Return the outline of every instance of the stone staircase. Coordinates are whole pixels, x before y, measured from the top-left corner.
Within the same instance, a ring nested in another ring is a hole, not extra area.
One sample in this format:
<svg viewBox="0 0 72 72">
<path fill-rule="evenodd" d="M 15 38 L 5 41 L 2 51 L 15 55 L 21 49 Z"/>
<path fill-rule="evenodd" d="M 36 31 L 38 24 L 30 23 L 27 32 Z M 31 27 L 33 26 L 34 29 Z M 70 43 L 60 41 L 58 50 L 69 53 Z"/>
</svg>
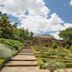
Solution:
<svg viewBox="0 0 72 72">
<path fill-rule="evenodd" d="M 5 64 L 5 66 L 2 70 L 1 72 L 50 72 L 47 70 L 48 71 L 44 70 L 40 70 L 37 63 L 36 59 L 31 49 L 25 49 L 25 48 L 21 50 L 15 57 L 11 58 L 9 62 Z"/>
<path fill-rule="evenodd" d="M 21 53 L 18 53 L 18 55 L 14 57 L 6 64 L 5 65 L 6 67 L 10 66 L 9 67 L 13 66 L 17 67 L 21 66 L 19 67 L 24 66 L 22 67 L 26 66 L 24 67 L 29 66 L 37 66 L 37 62 L 35 56 L 33 54 L 31 49 L 23 49 L 19 52 Z"/>
</svg>

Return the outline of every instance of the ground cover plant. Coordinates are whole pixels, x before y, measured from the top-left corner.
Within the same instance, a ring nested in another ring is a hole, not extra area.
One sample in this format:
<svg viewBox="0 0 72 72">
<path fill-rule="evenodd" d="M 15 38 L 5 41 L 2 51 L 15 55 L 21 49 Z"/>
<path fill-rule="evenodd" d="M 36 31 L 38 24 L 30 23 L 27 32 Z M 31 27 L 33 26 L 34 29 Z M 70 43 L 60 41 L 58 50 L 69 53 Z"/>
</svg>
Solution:
<svg viewBox="0 0 72 72">
<path fill-rule="evenodd" d="M 33 46 L 35 47 L 32 47 L 34 53 L 37 59 L 39 67 L 42 69 L 46 69 L 47 68 L 51 70 L 51 69 L 55 70 L 59 68 L 71 68 L 72 66 L 72 54 L 70 50 L 63 48 L 57 48 L 53 49 L 55 48 L 50 48 L 38 46 Z M 53 72 L 53 71 L 52 70 L 52 72 Z"/>
<path fill-rule="evenodd" d="M 24 44 L 19 41 L 15 40 L 8 39 L 0 38 L 0 69 L 5 63 L 6 62 L 12 57 L 17 54 L 18 51 L 23 48 Z"/>
</svg>

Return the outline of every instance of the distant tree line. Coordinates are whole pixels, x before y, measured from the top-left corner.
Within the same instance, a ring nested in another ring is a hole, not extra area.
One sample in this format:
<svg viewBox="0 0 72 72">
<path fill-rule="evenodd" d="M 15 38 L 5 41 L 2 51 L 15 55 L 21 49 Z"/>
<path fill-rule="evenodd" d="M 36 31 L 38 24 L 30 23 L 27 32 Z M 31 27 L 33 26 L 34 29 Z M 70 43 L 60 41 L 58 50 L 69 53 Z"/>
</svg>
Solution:
<svg viewBox="0 0 72 72">
<path fill-rule="evenodd" d="M 31 40 L 33 37 L 33 33 L 28 31 L 29 30 L 25 30 L 24 28 L 17 28 L 17 25 L 19 24 L 16 23 L 12 25 L 10 21 L 8 16 L 6 15 L 8 14 L 2 14 L 4 13 L 0 12 L 0 38 L 13 39 L 22 41 L 27 40 Z"/>
</svg>

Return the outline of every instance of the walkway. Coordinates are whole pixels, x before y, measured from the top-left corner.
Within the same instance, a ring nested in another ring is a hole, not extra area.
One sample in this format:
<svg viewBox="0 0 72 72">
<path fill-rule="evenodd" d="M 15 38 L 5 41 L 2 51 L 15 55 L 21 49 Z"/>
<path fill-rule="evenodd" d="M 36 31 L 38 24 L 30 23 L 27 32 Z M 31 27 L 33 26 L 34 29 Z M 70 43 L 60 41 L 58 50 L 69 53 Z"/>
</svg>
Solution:
<svg viewBox="0 0 72 72">
<path fill-rule="evenodd" d="M 1 72 L 49 72 L 49 70 L 40 70 L 38 66 L 37 67 L 37 62 L 35 56 L 33 54 L 31 49 L 23 49 L 14 57 L 6 64 L 5 63 L 5 67 L 1 70 L 3 71 L 0 71 Z M 72 72 L 72 69 L 67 69 L 66 68 L 66 72 L 71 72 Z M 65 72 L 65 71 L 61 70 L 61 71 L 58 72 Z M 55 72 L 57 72 L 56 70 Z"/>
<path fill-rule="evenodd" d="M 23 49 L 14 57 L 6 64 L 5 63 L 5 67 L 3 68 L 1 72 L 50 72 L 47 70 L 40 70 L 38 66 L 37 67 L 37 62 L 35 56 L 33 54 L 31 49 Z"/>
</svg>

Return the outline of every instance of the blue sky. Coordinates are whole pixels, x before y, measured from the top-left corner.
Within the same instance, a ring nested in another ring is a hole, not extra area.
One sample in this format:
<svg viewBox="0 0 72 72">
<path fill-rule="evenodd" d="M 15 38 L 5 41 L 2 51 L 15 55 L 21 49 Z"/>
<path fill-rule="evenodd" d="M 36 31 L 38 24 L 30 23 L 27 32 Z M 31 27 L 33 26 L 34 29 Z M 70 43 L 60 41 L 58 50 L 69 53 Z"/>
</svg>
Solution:
<svg viewBox="0 0 72 72">
<path fill-rule="evenodd" d="M 28 29 L 28 30 L 33 32 L 35 36 L 36 35 L 42 35 L 47 34 L 45 35 L 49 34 L 53 36 L 58 39 L 60 39 L 60 37 L 58 35 L 60 31 L 64 30 L 69 27 L 72 27 L 72 0 L 0 0 L 0 11 L 4 12 L 2 13 L 7 13 L 10 19 L 11 23 L 17 22 L 18 24 L 19 22 L 19 27 L 23 27 L 24 29 Z"/>
<path fill-rule="evenodd" d="M 59 15 L 59 17 L 61 17 L 63 21 L 68 23 L 72 23 L 72 8 L 69 4 L 70 1 L 68 0 L 45 0 L 45 5 L 51 10 L 50 14 L 53 13 L 55 13 Z M 19 19 L 13 16 L 9 15 L 11 21 L 16 21 L 14 22 L 20 23 L 20 21 L 18 20 Z"/>
<path fill-rule="evenodd" d="M 70 1 L 68 0 L 45 0 L 45 5 L 51 10 L 50 14 L 53 13 L 55 13 L 59 15 L 59 17 L 61 17 L 64 22 L 68 23 L 72 23 L 72 8 L 69 4 Z M 13 16 L 9 15 L 11 21 L 16 21 L 14 22 L 20 23 L 20 21 L 18 20 L 19 19 Z"/>
<path fill-rule="evenodd" d="M 55 12 L 56 13 L 60 16 L 58 17 L 61 17 L 65 22 L 72 23 L 72 8 L 69 4 L 70 1 L 68 0 L 45 0 L 46 4 L 46 5 L 51 11 L 51 13 Z"/>
</svg>

